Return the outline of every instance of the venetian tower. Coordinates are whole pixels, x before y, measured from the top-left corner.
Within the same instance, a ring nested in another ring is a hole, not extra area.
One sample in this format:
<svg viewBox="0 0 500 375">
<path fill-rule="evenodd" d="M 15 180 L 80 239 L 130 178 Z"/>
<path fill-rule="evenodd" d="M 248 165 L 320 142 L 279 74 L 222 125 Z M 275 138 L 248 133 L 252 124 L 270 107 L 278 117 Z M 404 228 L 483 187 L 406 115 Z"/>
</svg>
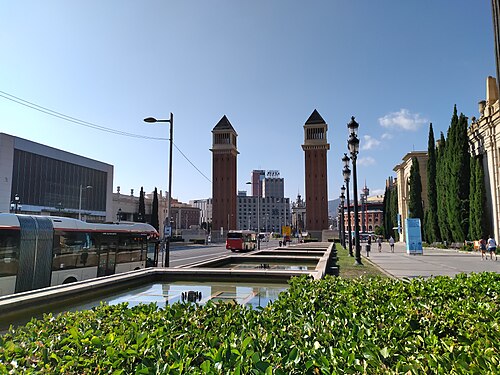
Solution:
<svg viewBox="0 0 500 375">
<path fill-rule="evenodd" d="M 237 157 L 238 153 L 237 148 L 237 134 L 225 114 L 212 130 L 213 138 L 211 151 L 213 156 L 212 167 L 212 228 L 213 238 L 217 238 L 222 234 L 223 237 L 229 229 L 236 229 L 237 213 Z"/>
<path fill-rule="evenodd" d="M 328 126 L 317 110 L 314 110 L 304 125 L 304 144 L 302 145 L 305 155 L 305 187 L 306 219 L 305 228 L 313 237 L 321 239 L 322 230 L 329 228 L 328 216 L 327 175 L 327 152 L 331 146 L 327 142 L 327 134 Z"/>
</svg>

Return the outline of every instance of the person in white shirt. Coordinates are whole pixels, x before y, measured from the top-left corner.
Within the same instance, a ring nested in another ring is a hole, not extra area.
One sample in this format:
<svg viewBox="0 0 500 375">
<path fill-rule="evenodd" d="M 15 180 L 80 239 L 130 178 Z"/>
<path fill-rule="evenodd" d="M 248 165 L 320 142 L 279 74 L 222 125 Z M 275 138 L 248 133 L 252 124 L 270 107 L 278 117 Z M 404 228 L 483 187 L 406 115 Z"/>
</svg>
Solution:
<svg viewBox="0 0 500 375">
<path fill-rule="evenodd" d="M 389 241 L 391 252 L 394 252 L 394 244 L 395 242 L 393 237 L 391 236 L 389 240 Z"/>
<path fill-rule="evenodd" d="M 492 235 L 491 234 L 487 241 L 487 247 L 490 254 L 490 259 L 493 260 L 493 253 L 495 256 L 495 262 L 497 259 L 496 250 L 497 244 L 496 246 L 496 242 Z"/>
</svg>

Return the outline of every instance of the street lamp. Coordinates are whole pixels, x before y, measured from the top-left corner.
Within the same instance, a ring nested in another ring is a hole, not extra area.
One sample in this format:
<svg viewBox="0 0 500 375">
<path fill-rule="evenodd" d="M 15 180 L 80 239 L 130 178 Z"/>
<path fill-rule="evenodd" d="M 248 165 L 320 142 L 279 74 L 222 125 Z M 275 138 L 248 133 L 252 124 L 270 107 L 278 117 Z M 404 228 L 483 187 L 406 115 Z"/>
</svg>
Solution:
<svg viewBox="0 0 500 375">
<path fill-rule="evenodd" d="M 366 187 L 366 182 L 365 180 L 365 185 L 363 189 L 362 190 L 362 217 L 362 232 L 366 233 L 368 231 L 367 218 L 368 214 L 367 205 L 367 199 L 369 194 L 369 190 L 367 186 Z"/>
<path fill-rule="evenodd" d="M 163 266 L 169 267 L 169 254 L 170 244 L 171 228 L 169 220 L 170 220 L 171 208 L 172 184 L 172 156 L 173 134 L 173 128 L 174 122 L 173 113 L 170 113 L 170 117 L 168 120 L 164 119 L 158 119 L 151 117 L 145 118 L 144 121 L 148 123 L 164 122 L 168 122 L 170 125 L 170 134 L 169 141 L 170 145 L 169 152 L 169 172 L 168 193 L 167 216 L 167 226 L 164 230 L 165 244 L 165 256 L 163 259 Z M 164 226 L 165 228 L 165 221 Z"/>
<path fill-rule="evenodd" d="M 78 215 L 78 219 L 81 220 L 81 215 L 82 197 L 82 193 L 83 189 L 91 189 L 94 187 L 90 185 L 83 186 L 85 185 L 80 184 L 79 189 L 79 204 Z"/>
<path fill-rule="evenodd" d="M 349 183 L 350 179 L 351 171 L 348 165 L 350 160 L 346 153 L 344 154 L 344 158 L 342 159 L 344 163 L 343 173 L 343 177 L 347 187 L 346 190 L 347 217 L 348 234 L 349 256 L 353 256 L 352 242 L 352 238 L 351 215 L 350 207 L 349 188 Z"/>
<path fill-rule="evenodd" d="M 340 200 L 341 208 L 341 223 L 340 227 L 341 233 L 341 243 L 344 249 L 346 245 L 345 240 L 345 231 L 344 226 L 345 224 L 344 219 L 344 215 L 345 191 L 346 189 L 344 185 L 341 188 Z"/>
<path fill-rule="evenodd" d="M 361 258 L 361 252 L 359 232 L 358 208 L 357 185 L 357 174 L 356 165 L 357 157 L 359 150 L 359 144 L 360 142 L 356 135 L 359 124 L 355 120 L 354 116 L 352 116 L 351 121 L 347 124 L 350 134 L 348 141 L 348 146 L 350 153 L 352 162 L 353 174 L 353 183 L 354 205 L 355 231 L 355 263 L 358 265 L 362 265 Z"/>
<path fill-rule="evenodd" d="M 15 194 L 14 199 L 11 203 L 11 210 L 14 210 L 14 213 L 17 214 L 19 209 L 21 208 L 20 202 L 20 198 L 18 194 Z"/>
<path fill-rule="evenodd" d="M 257 247 L 259 251 L 260 249 L 260 235 L 259 237 L 260 229 L 260 202 L 259 204 L 260 199 L 260 195 L 258 196 L 257 197 Z M 246 184 L 253 185 L 253 182 L 246 182 Z M 252 187 L 253 189 L 253 186 Z"/>
</svg>

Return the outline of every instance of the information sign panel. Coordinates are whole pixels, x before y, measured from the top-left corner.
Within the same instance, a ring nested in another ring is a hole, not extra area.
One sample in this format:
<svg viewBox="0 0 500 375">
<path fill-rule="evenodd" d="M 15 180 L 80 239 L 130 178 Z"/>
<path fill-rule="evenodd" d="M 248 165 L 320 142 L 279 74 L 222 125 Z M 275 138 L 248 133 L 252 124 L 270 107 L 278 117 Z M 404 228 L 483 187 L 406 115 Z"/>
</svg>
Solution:
<svg viewBox="0 0 500 375">
<path fill-rule="evenodd" d="M 421 233 L 421 223 L 419 218 L 409 218 L 405 221 L 406 223 L 405 228 L 406 240 L 406 244 L 407 254 L 417 254 L 422 255 L 423 251 Z"/>
<path fill-rule="evenodd" d="M 165 225 L 164 228 L 164 237 L 171 237 L 171 233 L 172 233 L 171 229 L 173 229 L 169 226 Z"/>
</svg>

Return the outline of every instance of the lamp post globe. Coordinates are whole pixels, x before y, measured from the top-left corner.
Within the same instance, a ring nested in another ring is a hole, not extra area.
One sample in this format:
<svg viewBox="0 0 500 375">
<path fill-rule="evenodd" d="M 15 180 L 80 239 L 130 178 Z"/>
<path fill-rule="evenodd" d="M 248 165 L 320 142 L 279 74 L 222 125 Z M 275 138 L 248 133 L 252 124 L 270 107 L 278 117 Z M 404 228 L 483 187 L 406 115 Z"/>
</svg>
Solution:
<svg viewBox="0 0 500 375">
<path fill-rule="evenodd" d="M 21 207 L 20 202 L 20 198 L 18 194 L 16 193 L 14 197 L 14 199 L 11 203 L 11 210 L 13 210 L 16 215 Z"/>
<path fill-rule="evenodd" d="M 344 165 L 344 167 L 349 167 L 350 159 L 348 155 L 346 154 L 348 153 L 344 153 L 344 157 L 343 155 L 342 161 Z"/>
<path fill-rule="evenodd" d="M 347 125 L 349 132 L 349 134 L 353 134 L 357 136 L 358 128 L 359 128 L 359 124 L 355 121 L 355 117 L 353 116 L 352 115 L 351 120 Z"/>
</svg>

